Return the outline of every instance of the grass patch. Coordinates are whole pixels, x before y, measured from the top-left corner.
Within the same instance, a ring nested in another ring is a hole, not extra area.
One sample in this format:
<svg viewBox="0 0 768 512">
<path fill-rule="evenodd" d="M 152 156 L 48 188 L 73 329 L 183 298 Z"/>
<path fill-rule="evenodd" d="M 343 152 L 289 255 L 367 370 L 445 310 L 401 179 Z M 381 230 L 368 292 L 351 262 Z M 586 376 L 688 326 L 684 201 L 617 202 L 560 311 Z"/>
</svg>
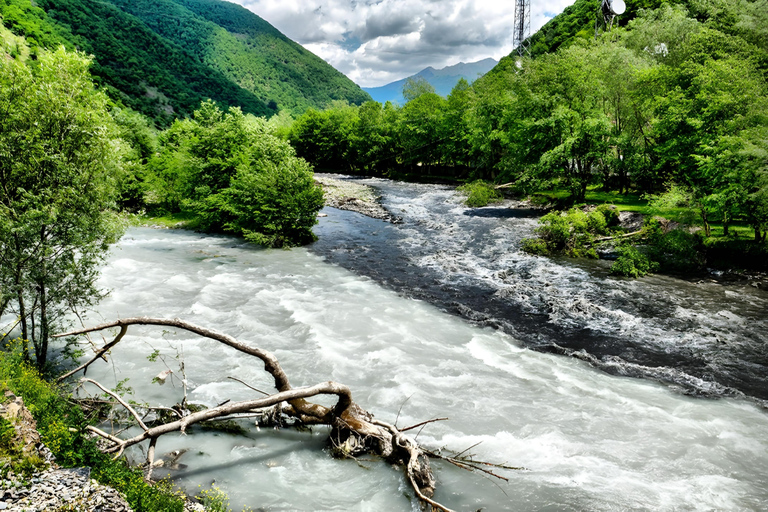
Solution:
<svg viewBox="0 0 768 512">
<path fill-rule="evenodd" d="M 0 352 L 0 393 L 8 390 L 24 399 L 25 404 L 37 422 L 37 428 L 42 440 L 55 455 L 57 463 L 63 467 L 90 467 L 92 477 L 103 484 L 111 486 L 122 492 L 135 512 L 183 512 L 184 498 L 170 483 L 164 482 L 151 486 L 146 483 L 140 470 L 129 467 L 124 460 L 113 461 L 111 457 L 100 452 L 92 439 L 84 435 L 85 428 L 91 418 L 87 417 L 82 410 L 67 399 L 67 393 L 61 388 L 45 380 L 42 374 L 23 359 L 21 348 L 19 341 L 7 344 L 4 351 Z M 7 438 L 8 428 L 0 428 Z"/>
</svg>

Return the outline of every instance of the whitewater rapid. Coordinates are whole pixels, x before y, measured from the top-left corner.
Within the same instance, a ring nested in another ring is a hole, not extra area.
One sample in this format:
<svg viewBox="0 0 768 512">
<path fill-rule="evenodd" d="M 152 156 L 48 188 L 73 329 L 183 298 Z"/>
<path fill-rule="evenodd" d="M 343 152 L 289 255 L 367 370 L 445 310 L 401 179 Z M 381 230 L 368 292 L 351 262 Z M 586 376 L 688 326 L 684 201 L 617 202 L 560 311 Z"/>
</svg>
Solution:
<svg viewBox="0 0 768 512">
<path fill-rule="evenodd" d="M 690 389 L 677 382 L 612 375 L 600 369 L 612 360 L 580 347 L 581 359 L 533 349 L 554 344 L 565 349 L 584 332 L 591 345 L 616 346 L 623 336 L 630 340 L 622 353 L 665 352 L 665 340 L 676 349 L 665 361 L 679 357 L 679 346 L 690 342 L 695 356 L 700 332 L 713 331 L 726 340 L 761 339 L 748 325 L 764 305 L 762 295 L 730 297 L 725 289 L 661 277 L 639 282 L 615 280 L 605 284 L 605 268 L 536 258 L 518 253 L 518 243 L 534 229 L 536 218 L 524 212 L 467 213 L 449 187 L 399 184 L 370 180 L 382 192 L 384 205 L 405 221 L 395 225 L 328 208 L 316 230 L 321 239 L 311 247 L 285 251 L 254 248 L 237 239 L 182 231 L 131 228 L 112 253 L 100 281 L 112 294 L 86 319 L 87 323 L 139 315 L 178 317 L 226 333 L 277 355 L 295 387 L 332 379 L 349 385 L 357 402 L 380 418 L 404 427 L 437 417 L 450 418 L 423 428 L 417 439 L 430 449 L 471 450 L 477 457 L 527 469 L 501 472 L 510 482 L 494 481 L 436 461 L 437 500 L 456 510 L 523 511 L 657 511 L 764 510 L 768 501 L 768 415 L 745 391 L 722 393 L 718 399 L 687 396 Z M 325 449 L 326 431 L 259 430 L 249 424 L 248 436 L 196 431 L 162 437 L 159 452 L 187 449 L 179 469 L 165 471 L 191 493 L 215 484 L 230 495 L 232 509 L 295 510 L 419 510 L 401 471 L 379 460 L 334 460 Z M 252 391 L 227 377 L 237 377 L 262 390 L 271 386 L 262 364 L 209 340 L 156 328 L 132 328 L 109 360 L 89 370 L 88 376 L 112 385 L 128 377 L 134 398 L 168 406 L 181 400 L 181 383 L 152 384 L 152 378 L 184 359 L 191 400 L 210 405 L 254 396 Z M 622 356 L 618 367 L 680 371 L 672 366 L 631 363 Z M 725 384 L 701 377 L 696 389 Z M 146 357 L 156 348 L 164 358 L 151 363 Z M 720 303 L 698 299 L 704 296 L 724 296 Z M 755 311 L 738 309 L 753 300 Z M 632 301 L 653 294 L 644 304 Z"/>
</svg>

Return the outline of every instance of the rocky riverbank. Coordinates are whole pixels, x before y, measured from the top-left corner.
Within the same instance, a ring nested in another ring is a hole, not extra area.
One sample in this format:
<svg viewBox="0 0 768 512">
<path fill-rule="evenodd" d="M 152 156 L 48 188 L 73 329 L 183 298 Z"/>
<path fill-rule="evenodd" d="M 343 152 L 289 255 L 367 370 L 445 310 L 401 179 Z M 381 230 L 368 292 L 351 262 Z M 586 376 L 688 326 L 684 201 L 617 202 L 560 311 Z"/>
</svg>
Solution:
<svg viewBox="0 0 768 512">
<path fill-rule="evenodd" d="M 344 210 L 353 211 L 374 218 L 394 223 L 401 223 L 401 218 L 394 216 L 380 204 L 379 197 L 372 187 L 360 184 L 348 179 L 333 178 L 325 175 L 315 174 L 315 181 L 323 188 L 326 206 Z"/>
<path fill-rule="evenodd" d="M 18 474 L 11 469 L 13 460 L 7 459 L 3 460 L 2 472 L 4 476 L 0 479 L 0 511 L 28 512 L 59 511 L 118 512 L 132 512 L 132 509 L 121 493 L 113 488 L 102 484 L 91 478 L 91 468 L 60 468 L 55 462 L 54 456 L 41 441 L 34 419 L 21 398 L 7 392 L 5 396 L 6 402 L 0 406 L 0 416 L 9 422 L 14 427 L 13 441 L 20 449 L 20 456 L 39 461 L 38 469 L 30 473 Z M 199 512 L 205 509 L 199 504 L 187 499 L 184 510 Z"/>
</svg>

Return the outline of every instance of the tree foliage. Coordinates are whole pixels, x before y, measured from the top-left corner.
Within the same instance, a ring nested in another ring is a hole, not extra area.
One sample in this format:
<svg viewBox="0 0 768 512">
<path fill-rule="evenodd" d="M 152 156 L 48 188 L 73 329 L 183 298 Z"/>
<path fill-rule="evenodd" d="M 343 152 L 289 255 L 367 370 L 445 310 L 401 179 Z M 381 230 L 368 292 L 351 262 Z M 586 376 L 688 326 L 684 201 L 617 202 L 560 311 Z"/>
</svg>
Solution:
<svg viewBox="0 0 768 512">
<path fill-rule="evenodd" d="M 0 314 L 13 313 L 18 317 L 23 339 L 32 341 L 38 365 L 45 365 L 50 335 L 67 321 L 65 316 L 95 303 L 102 294 L 95 285 L 99 267 L 109 246 L 120 233 L 119 225 L 108 211 L 114 204 L 114 186 L 120 170 L 123 148 L 107 108 L 107 97 L 94 89 L 89 72 L 90 60 L 79 54 L 60 49 L 53 53 L 41 52 L 33 67 L 0 54 L 0 223 Z"/>
<path fill-rule="evenodd" d="M 161 151 L 148 163 L 146 199 L 149 206 L 172 212 L 187 211 L 197 215 L 200 227 L 207 230 L 234 233 L 256 243 L 271 247 L 287 247 L 304 244 L 315 240 L 311 230 L 316 222 L 317 213 L 323 205 L 322 190 L 314 183 L 312 169 L 306 161 L 296 157 L 293 149 L 287 142 L 272 135 L 266 120 L 243 114 L 237 107 L 224 112 L 213 102 L 203 102 L 191 119 L 177 122 L 160 135 Z"/>
</svg>

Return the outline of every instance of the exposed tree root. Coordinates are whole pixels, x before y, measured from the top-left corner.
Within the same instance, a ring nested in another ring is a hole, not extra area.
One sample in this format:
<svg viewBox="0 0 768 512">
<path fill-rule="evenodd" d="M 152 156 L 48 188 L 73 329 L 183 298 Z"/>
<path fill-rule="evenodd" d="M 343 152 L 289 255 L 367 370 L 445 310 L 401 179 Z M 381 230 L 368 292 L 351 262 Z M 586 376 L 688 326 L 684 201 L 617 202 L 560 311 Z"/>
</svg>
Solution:
<svg viewBox="0 0 768 512">
<path fill-rule="evenodd" d="M 117 458 L 129 447 L 150 440 L 147 455 L 147 478 L 151 477 L 157 439 L 167 433 L 177 431 L 185 432 L 191 425 L 247 413 L 258 413 L 269 422 L 280 423 L 286 418 L 303 425 L 327 425 L 331 426 L 330 441 L 337 455 L 354 458 L 360 455 L 372 453 L 403 466 L 408 481 L 425 507 L 450 512 L 448 508 L 433 500 L 436 482 L 429 463 L 429 457 L 441 458 L 463 469 L 477 471 L 506 480 L 505 478 L 479 466 L 486 464 L 456 457 L 448 458 L 424 450 L 403 432 L 446 418 L 434 419 L 403 429 L 379 420 L 353 402 L 350 389 L 345 385 L 330 381 L 306 387 L 293 388 L 277 359 L 270 353 L 244 344 L 229 336 L 177 319 L 172 320 L 139 317 L 123 319 L 63 334 L 57 337 L 77 335 L 118 327 L 120 331 L 114 340 L 97 351 L 94 357 L 76 369 L 62 376 L 60 380 L 71 376 L 81 370 L 85 373 L 90 365 L 121 341 L 129 325 L 154 325 L 180 328 L 222 343 L 263 361 L 266 372 L 272 376 L 276 392 L 269 394 L 234 378 L 263 396 L 250 400 L 235 402 L 228 401 L 216 407 L 195 412 L 182 408 L 173 419 L 147 424 L 134 408 L 120 397 L 92 379 L 82 378 L 79 383 L 93 385 L 116 400 L 125 408 L 142 430 L 139 434 L 127 439 L 123 439 L 91 426 L 89 430 L 104 440 L 103 452 L 114 453 Z M 337 403 L 331 408 L 306 401 L 318 395 L 336 395 Z M 505 469 L 518 469 L 490 464 Z"/>
</svg>

